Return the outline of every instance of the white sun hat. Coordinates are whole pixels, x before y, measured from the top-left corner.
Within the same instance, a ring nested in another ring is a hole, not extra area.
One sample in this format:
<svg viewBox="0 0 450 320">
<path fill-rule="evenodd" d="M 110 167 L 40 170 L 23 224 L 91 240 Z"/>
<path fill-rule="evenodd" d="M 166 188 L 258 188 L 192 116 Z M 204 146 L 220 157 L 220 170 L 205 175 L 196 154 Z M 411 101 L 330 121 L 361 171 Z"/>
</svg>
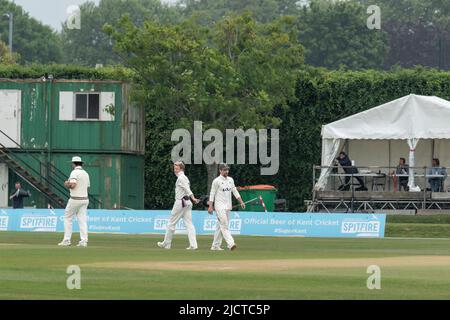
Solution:
<svg viewBox="0 0 450 320">
<path fill-rule="evenodd" d="M 83 162 L 81 158 L 82 157 L 77 156 L 73 156 L 75 157 L 72 157 L 72 162 L 71 160 L 72 163 L 77 162 L 81 162 L 82 163 Z"/>
</svg>

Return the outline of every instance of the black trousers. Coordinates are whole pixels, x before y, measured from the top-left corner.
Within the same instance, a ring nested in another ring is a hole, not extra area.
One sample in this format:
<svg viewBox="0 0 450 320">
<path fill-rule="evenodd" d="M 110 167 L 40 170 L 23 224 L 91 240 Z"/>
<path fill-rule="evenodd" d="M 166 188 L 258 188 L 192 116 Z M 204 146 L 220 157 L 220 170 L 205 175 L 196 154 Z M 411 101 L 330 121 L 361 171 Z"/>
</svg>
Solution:
<svg viewBox="0 0 450 320">
<path fill-rule="evenodd" d="M 361 187 L 365 187 L 364 180 L 359 176 L 354 175 L 353 177 L 358 181 Z M 345 183 L 343 184 L 348 185 L 349 185 L 350 179 L 352 177 L 348 176 L 345 176 Z"/>
<path fill-rule="evenodd" d="M 398 190 L 401 191 L 402 187 L 404 191 L 409 191 L 408 183 L 408 179 L 401 179 L 400 177 L 399 181 L 399 185 Z"/>
</svg>

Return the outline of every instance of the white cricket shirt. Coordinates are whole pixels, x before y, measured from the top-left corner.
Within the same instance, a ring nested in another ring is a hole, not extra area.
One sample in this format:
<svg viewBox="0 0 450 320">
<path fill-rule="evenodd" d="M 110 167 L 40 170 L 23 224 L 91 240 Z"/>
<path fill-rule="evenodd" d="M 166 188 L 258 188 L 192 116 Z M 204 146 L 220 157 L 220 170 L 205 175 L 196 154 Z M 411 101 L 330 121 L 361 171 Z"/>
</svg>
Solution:
<svg viewBox="0 0 450 320">
<path fill-rule="evenodd" d="M 240 195 L 235 186 L 233 178 L 229 177 L 224 178 L 221 174 L 213 181 L 210 193 L 210 201 L 214 202 L 215 209 L 224 210 L 232 210 L 232 203 L 231 192 L 238 199 Z"/>
<path fill-rule="evenodd" d="M 88 173 L 80 166 L 77 166 L 71 173 L 69 178 L 69 182 L 75 182 L 76 184 L 75 188 L 70 189 L 70 196 L 73 197 L 88 197 L 88 189 L 90 186 L 90 181 Z"/>
<path fill-rule="evenodd" d="M 175 185 L 175 200 L 180 200 L 184 197 L 187 196 L 189 197 L 193 195 L 193 193 L 190 188 L 190 182 L 186 175 L 185 175 L 183 171 L 180 171 L 179 175 L 178 173 L 178 178 Z"/>
</svg>

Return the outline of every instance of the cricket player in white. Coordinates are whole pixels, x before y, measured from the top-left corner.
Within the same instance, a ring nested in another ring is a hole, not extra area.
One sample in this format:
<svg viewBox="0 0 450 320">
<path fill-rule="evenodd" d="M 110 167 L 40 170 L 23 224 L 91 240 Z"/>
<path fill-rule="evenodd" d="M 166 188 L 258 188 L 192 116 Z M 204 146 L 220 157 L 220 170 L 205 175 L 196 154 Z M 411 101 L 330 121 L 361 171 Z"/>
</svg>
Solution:
<svg viewBox="0 0 450 320">
<path fill-rule="evenodd" d="M 87 247 L 88 239 L 87 214 L 87 209 L 89 202 L 88 193 L 88 189 L 90 186 L 90 181 L 88 173 L 81 167 L 83 163 L 80 157 L 72 157 L 72 166 L 73 170 L 70 175 L 69 179 L 64 183 L 65 187 L 69 188 L 70 192 L 70 198 L 65 209 L 64 222 L 64 240 L 57 245 L 62 246 L 71 246 L 72 226 L 72 221 L 74 216 L 76 216 L 79 224 L 80 232 L 80 237 L 81 239 L 77 246 L 82 247 Z"/>
<path fill-rule="evenodd" d="M 232 208 L 231 192 L 240 203 L 241 207 L 245 209 L 245 204 L 235 186 L 234 181 L 231 177 L 228 176 L 229 168 L 227 164 L 220 164 L 219 167 L 220 175 L 213 181 L 210 193 L 208 213 L 212 214 L 215 209 L 218 220 L 211 250 L 218 251 L 224 250 L 221 248 L 222 240 L 225 239 L 228 249 L 233 250 L 237 248 L 228 226 L 229 222 L 229 213 Z"/>
<path fill-rule="evenodd" d="M 174 233 L 175 233 L 176 225 L 182 217 L 188 233 L 189 245 L 188 250 L 195 250 L 198 248 L 195 228 L 192 222 L 192 202 L 199 203 L 199 201 L 194 195 L 190 188 L 190 181 L 184 173 L 185 166 L 183 162 L 174 162 L 173 169 L 175 174 L 178 178 L 175 185 L 175 200 L 170 218 L 167 227 L 164 241 L 156 243 L 158 246 L 165 249 L 170 249 Z"/>
</svg>

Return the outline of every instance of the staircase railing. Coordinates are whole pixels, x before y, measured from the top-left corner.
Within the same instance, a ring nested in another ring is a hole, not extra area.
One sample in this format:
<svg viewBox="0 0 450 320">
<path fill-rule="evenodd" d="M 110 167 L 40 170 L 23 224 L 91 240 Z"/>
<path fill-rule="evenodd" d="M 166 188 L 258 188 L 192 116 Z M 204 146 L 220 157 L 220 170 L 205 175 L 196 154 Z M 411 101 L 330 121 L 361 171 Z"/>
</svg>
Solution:
<svg viewBox="0 0 450 320">
<path fill-rule="evenodd" d="M 20 161 L 20 163 L 15 159 L 12 158 L 10 152 L 8 148 L 4 148 L 4 145 L 0 143 L 1 151 L 2 154 L 8 157 L 5 161 L 9 168 L 13 170 L 17 174 L 26 181 L 32 185 L 42 193 L 48 197 L 47 191 L 44 189 L 47 188 L 50 192 L 50 186 L 54 188 L 54 190 L 58 190 L 58 194 L 54 193 L 57 198 L 50 197 L 51 201 L 61 206 L 65 205 L 59 201 L 61 198 L 62 202 L 67 201 L 68 197 L 65 191 L 61 189 L 62 187 L 54 184 L 41 174 L 26 161 Z M 44 180 L 49 186 L 42 185 Z M 37 181 L 36 177 L 40 177 L 40 181 Z M 9 162 L 12 162 L 13 164 L 8 165 Z M 25 173 L 26 173 L 31 176 L 26 176 Z M 36 180 L 35 183 L 30 180 Z"/>
<path fill-rule="evenodd" d="M 58 201 L 54 198 L 45 192 L 42 191 L 42 190 L 26 177 L 20 173 L 16 171 L 14 172 L 25 181 L 39 192 L 45 197 L 49 200 L 50 203 L 54 203 L 58 205 L 60 205 Z"/>
<path fill-rule="evenodd" d="M 47 177 L 44 176 L 34 168 L 30 164 L 19 157 L 19 153 L 12 149 L 7 147 L 0 143 L 0 147 L 4 149 L 8 155 L 12 155 L 17 158 L 20 162 L 19 164 L 26 166 L 29 169 L 27 170 L 32 172 L 36 175 L 35 178 L 38 177 L 43 180 L 56 191 L 58 191 L 58 195 L 61 195 L 66 201 L 69 199 L 68 190 L 63 187 L 66 176 L 63 172 L 51 163 L 42 161 L 32 153 L 14 140 L 3 131 L 0 128 L 0 133 L 17 146 L 19 150 L 23 151 L 34 160 L 38 162 L 40 167 L 45 166 L 50 169 L 56 183 L 53 182 L 52 179 L 48 179 L 49 175 L 47 172 Z M 101 201 L 96 197 L 92 195 L 89 195 L 89 201 L 90 199 L 89 207 L 94 208 L 101 208 Z M 16 162 L 17 162 L 17 159 L 11 159 Z M 25 177 L 18 174 L 23 178 Z M 26 178 L 25 180 L 30 183 Z"/>
</svg>

